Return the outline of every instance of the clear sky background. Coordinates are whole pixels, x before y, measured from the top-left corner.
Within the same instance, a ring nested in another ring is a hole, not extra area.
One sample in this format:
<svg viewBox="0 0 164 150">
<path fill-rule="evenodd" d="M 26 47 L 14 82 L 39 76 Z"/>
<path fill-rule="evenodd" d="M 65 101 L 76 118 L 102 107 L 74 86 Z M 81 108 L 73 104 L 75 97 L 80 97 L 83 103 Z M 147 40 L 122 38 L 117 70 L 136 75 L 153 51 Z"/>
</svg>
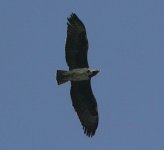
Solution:
<svg viewBox="0 0 164 150">
<path fill-rule="evenodd" d="M 0 3 L 0 150 L 103 150 L 164 150 L 164 0 L 89 0 L 77 1 L 71 0 L 1 0 Z M 88 55 L 90 67 L 102 70 L 92 81 L 92 88 L 97 99 L 100 119 L 98 130 L 93 138 L 89 138 L 83 134 L 83 130 L 76 114 L 72 106 L 70 96 L 70 83 L 58 86 L 55 80 L 55 73 L 57 69 L 68 69 L 65 60 L 65 54 L 64 50 L 66 34 L 66 19 L 72 12 L 76 13 L 86 26 L 89 43 L 89 50 Z"/>
</svg>

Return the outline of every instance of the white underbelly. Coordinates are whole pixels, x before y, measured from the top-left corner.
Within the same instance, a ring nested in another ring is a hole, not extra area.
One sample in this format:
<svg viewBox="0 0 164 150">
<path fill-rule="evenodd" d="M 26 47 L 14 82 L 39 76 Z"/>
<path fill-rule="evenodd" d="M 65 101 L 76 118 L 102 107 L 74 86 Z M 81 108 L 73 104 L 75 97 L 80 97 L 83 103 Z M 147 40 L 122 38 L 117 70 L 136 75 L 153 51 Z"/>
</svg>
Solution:
<svg viewBox="0 0 164 150">
<path fill-rule="evenodd" d="M 88 80 L 89 78 L 87 73 L 85 72 L 89 69 L 85 68 L 83 69 L 75 69 L 70 72 L 70 80 L 73 81 L 77 81 Z"/>
<path fill-rule="evenodd" d="M 75 74 L 77 75 L 72 75 L 71 78 L 72 81 L 77 81 L 88 80 L 89 78 L 89 77 L 85 75 L 87 74 L 81 74 L 79 75 Z"/>
</svg>

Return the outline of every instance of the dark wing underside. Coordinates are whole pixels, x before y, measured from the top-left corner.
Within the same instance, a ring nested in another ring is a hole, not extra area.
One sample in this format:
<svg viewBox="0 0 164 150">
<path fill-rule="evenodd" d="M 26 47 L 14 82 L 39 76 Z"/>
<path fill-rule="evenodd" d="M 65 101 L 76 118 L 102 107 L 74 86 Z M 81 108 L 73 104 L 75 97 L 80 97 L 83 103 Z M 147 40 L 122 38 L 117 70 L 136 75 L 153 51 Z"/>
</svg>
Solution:
<svg viewBox="0 0 164 150">
<path fill-rule="evenodd" d="M 74 14 L 72 13 L 70 17 L 69 19 L 68 17 L 67 30 L 67 36 L 65 48 L 66 54 L 66 61 L 68 65 L 70 70 L 72 69 L 79 68 L 89 68 L 87 58 L 88 42 L 85 27 L 81 20 Z"/>
<path fill-rule="evenodd" d="M 90 137 L 91 137 L 94 135 L 98 125 L 98 116 L 97 105 L 96 100 L 92 92 L 91 85 L 91 81 L 89 80 L 84 80 L 86 81 L 71 82 L 71 94 L 72 102 L 76 112 L 77 112 L 79 118 L 83 127 L 84 131 L 84 133 Z"/>
</svg>

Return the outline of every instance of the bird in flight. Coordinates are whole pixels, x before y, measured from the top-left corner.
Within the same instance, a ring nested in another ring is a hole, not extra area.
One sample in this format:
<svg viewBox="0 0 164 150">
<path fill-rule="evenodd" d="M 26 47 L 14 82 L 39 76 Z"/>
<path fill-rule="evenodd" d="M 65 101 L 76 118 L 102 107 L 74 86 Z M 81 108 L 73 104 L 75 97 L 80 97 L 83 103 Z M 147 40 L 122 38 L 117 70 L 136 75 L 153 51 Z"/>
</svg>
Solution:
<svg viewBox="0 0 164 150">
<path fill-rule="evenodd" d="M 87 57 L 88 47 L 88 41 L 85 27 L 83 23 L 78 17 L 76 14 L 72 13 L 69 18 L 67 18 L 68 22 L 67 23 L 67 35 L 65 47 L 65 56 L 67 64 L 69 68 L 69 71 L 61 70 L 57 70 L 56 77 L 56 78 L 58 85 L 62 84 L 68 81 L 72 82 L 71 83 L 71 88 L 70 93 L 72 101 L 72 104 L 79 118 L 84 130 L 84 132 L 87 136 L 91 137 L 96 134 L 95 133 L 98 126 L 98 121 L 99 119 L 98 114 L 97 103 L 92 91 L 91 84 L 91 78 L 96 75 L 99 71 L 100 70 L 89 68 Z"/>
</svg>

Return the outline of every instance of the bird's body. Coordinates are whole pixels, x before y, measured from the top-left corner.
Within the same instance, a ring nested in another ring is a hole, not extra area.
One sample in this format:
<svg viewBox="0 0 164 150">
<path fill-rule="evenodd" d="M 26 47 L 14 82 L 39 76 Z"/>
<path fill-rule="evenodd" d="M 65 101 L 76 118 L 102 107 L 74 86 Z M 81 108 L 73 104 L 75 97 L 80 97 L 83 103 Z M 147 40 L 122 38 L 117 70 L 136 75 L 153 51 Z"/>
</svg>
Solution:
<svg viewBox="0 0 164 150">
<path fill-rule="evenodd" d="M 71 88 L 70 92 L 73 106 L 78 115 L 84 130 L 84 133 L 90 137 L 94 135 L 98 125 L 98 116 L 97 103 L 92 91 L 91 86 L 91 78 L 96 75 L 99 71 L 96 69 L 90 69 L 88 64 L 87 55 L 88 47 L 88 43 L 85 26 L 84 25 L 81 20 L 77 17 L 77 15 L 72 13 L 70 17 L 68 18 L 67 29 L 67 36 L 65 48 L 66 57 L 66 61 L 69 67 L 69 71 L 61 70 L 57 70 L 57 74 L 56 78 L 59 85 L 64 83 L 68 81 L 71 81 Z"/>
<path fill-rule="evenodd" d="M 95 75 L 100 71 L 96 70 L 87 68 L 80 68 L 76 69 L 73 69 L 69 71 L 59 70 L 58 71 L 57 75 L 58 81 L 57 79 L 58 83 L 59 84 L 60 84 L 64 83 L 68 81 L 78 81 L 89 80 L 91 76 Z M 61 77 L 58 77 L 59 76 Z"/>
</svg>

